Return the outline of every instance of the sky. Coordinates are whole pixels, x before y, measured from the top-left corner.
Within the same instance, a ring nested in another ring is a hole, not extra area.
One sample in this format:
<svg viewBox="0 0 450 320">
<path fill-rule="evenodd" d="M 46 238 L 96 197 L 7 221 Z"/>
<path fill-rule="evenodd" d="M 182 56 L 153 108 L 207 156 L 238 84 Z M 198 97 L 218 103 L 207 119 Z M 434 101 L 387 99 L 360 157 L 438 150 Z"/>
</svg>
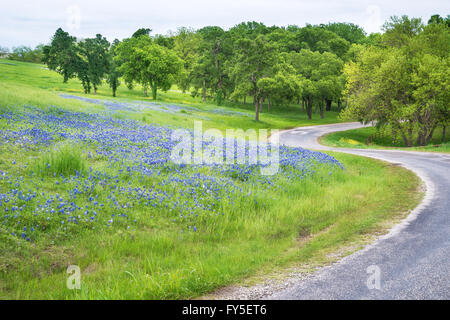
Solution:
<svg viewBox="0 0 450 320">
<path fill-rule="evenodd" d="M 176 31 L 180 26 L 199 28 L 210 25 L 216 25 L 226 29 L 244 21 L 253 21 L 262 22 L 269 26 L 274 25 L 281 26 L 294 25 L 303 26 L 307 23 L 314 24 L 333 22 L 350 22 L 360 25 L 367 33 L 378 32 L 383 23 L 392 15 L 407 15 L 411 17 L 420 17 L 426 22 L 432 14 L 450 15 L 450 0 L 399 0 L 368 1 L 364 0 L 342 0 L 336 1 L 314 0 L 180 0 L 173 1 L 135 0 L 118 1 L 114 0 L 37 0 L 17 1 L 2 1 L 0 8 L 0 46 L 11 48 L 15 46 L 24 45 L 33 47 L 41 43 L 48 43 L 57 28 L 61 27 L 72 35 L 81 38 L 92 37 L 99 33 L 105 36 L 111 41 L 116 38 L 121 39 L 132 36 L 133 32 L 142 27 L 151 28 L 154 34 L 166 34 L 170 31 Z"/>
</svg>

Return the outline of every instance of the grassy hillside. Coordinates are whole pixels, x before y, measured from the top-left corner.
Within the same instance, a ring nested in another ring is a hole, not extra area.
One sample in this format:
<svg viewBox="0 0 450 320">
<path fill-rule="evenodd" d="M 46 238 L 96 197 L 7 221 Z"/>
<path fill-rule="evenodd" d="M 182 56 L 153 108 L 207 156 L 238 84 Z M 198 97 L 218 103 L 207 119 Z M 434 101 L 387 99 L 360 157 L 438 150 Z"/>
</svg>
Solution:
<svg viewBox="0 0 450 320">
<path fill-rule="evenodd" d="M 221 108 L 212 103 L 202 103 L 200 98 L 193 98 L 190 94 L 181 92 L 175 88 L 165 93 L 159 92 L 157 103 L 163 107 L 174 105 L 181 106 L 180 112 L 170 113 L 162 108 L 161 111 L 149 110 L 140 110 L 136 112 L 122 110 L 114 115 L 151 123 L 163 124 L 187 127 L 192 127 L 193 120 L 203 120 L 205 127 L 222 129 L 231 128 L 274 128 L 281 129 L 316 124 L 326 124 L 340 122 L 337 118 L 338 112 L 327 112 L 323 120 L 318 114 L 314 115 L 312 120 L 308 120 L 306 113 L 298 105 L 286 106 L 274 106 L 269 114 L 265 105 L 259 122 L 254 121 L 254 108 L 249 97 L 247 104 L 237 103 L 226 103 Z M 96 95 L 83 93 L 81 83 L 76 79 L 71 79 L 66 83 L 62 83 L 62 77 L 55 72 L 47 70 L 44 65 L 5 60 L 0 58 L 0 106 L 23 105 L 25 104 L 44 107 L 55 105 L 74 111 L 100 112 L 109 110 L 104 106 L 72 99 L 61 98 L 60 94 L 64 94 L 105 101 L 119 101 L 125 103 L 140 101 L 148 103 L 155 102 L 149 97 L 144 97 L 142 87 L 136 86 L 132 91 L 122 84 L 117 91 L 117 98 L 113 100 L 111 90 L 105 82 L 99 89 Z"/>
<path fill-rule="evenodd" d="M 327 154 L 296 148 L 281 147 L 280 152 L 280 169 L 275 176 L 261 176 L 258 165 L 176 165 L 169 156 L 174 144 L 170 139 L 173 127 L 192 127 L 193 119 L 203 120 L 204 127 L 231 128 L 283 128 L 337 121 L 333 112 L 324 120 L 307 121 L 304 113 L 297 106 L 281 107 L 269 114 L 263 113 L 260 124 L 252 120 L 252 107 L 238 104 L 219 107 L 202 103 L 186 94 L 171 92 L 161 95 L 162 101 L 155 102 L 140 96 L 140 91 L 121 88 L 117 99 L 112 99 L 107 88 L 101 87 L 97 96 L 82 94 L 76 80 L 63 85 L 59 76 L 40 66 L 0 60 L 0 299 L 175 299 L 196 297 L 222 286 L 241 280 L 261 270 L 283 267 L 292 263 L 329 262 L 329 254 L 347 245 L 386 230 L 389 223 L 402 217 L 420 201 L 419 178 L 405 169 L 370 159 L 342 154 Z M 68 290 L 66 285 L 68 265 L 78 265 L 81 270 L 81 290 Z"/>
</svg>

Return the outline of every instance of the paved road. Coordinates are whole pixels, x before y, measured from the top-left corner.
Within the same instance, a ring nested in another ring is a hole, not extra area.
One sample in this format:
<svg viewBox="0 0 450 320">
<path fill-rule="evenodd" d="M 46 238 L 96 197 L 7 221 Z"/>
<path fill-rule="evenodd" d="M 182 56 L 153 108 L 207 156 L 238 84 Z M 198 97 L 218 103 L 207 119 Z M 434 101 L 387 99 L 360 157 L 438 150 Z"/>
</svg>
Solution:
<svg viewBox="0 0 450 320">
<path fill-rule="evenodd" d="M 349 256 L 337 263 L 321 269 L 309 277 L 296 283 L 292 286 L 264 299 L 450 299 L 450 155 L 430 153 L 383 150 L 346 149 L 325 147 L 317 143 L 317 138 L 329 132 L 346 130 L 361 127 L 359 123 L 340 124 L 298 128 L 279 133 L 279 137 L 282 144 L 307 148 L 338 151 L 371 157 L 399 164 L 413 171 L 426 182 L 427 192 L 424 201 L 405 220 L 376 242 L 363 250 Z M 380 289 L 374 277 L 379 269 Z M 370 281 L 372 289 L 368 289 L 367 282 L 371 275 Z M 378 266 L 371 269 L 367 270 L 368 266 Z"/>
</svg>

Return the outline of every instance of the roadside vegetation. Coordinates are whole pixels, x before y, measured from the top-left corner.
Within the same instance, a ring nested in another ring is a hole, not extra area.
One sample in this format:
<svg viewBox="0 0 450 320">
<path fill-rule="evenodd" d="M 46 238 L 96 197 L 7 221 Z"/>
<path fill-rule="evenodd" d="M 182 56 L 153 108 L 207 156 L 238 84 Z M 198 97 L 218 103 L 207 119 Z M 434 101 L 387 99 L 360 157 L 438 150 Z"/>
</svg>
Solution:
<svg viewBox="0 0 450 320">
<path fill-rule="evenodd" d="M 319 140 L 322 144 L 334 147 L 351 148 L 371 148 L 384 149 L 393 148 L 411 151 L 438 152 L 450 153 L 450 135 L 446 136 L 445 140 L 443 139 L 442 130 L 441 128 L 437 128 L 432 139 L 427 146 L 420 146 L 406 147 L 403 141 L 398 139 L 393 139 L 391 132 L 389 127 L 382 129 L 378 129 L 374 127 L 363 128 L 331 133 L 324 136 Z"/>
<path fill-rule="evenodd" d="M 346 94 L 348 98 L 348 107 L 342 111 L 341 118 L 346 120 L 355 119 L 366 123 L 376 120 L 377 128 L 384 130 L 389 129 L 393 141 L 402 140 L 403 145 L 408 147 L 429 145 L 432 140 L 436 141 L 436 136 L 439 131 L 443 141 L 447 141 L 447 129 L 450 119 L 450 55 L 450 31 L 449 24 L 441 18 L 437 17 L 430 19 L 428 25 L 424 25 L 420 19 L 404 17 L 395 17 L 384 24 L 384 33 L 379 44 L 374 46 L 361 47 L 354 61 L 349 62 L 344 69 L 344 73 L 347 79 Z"/>
</svg>

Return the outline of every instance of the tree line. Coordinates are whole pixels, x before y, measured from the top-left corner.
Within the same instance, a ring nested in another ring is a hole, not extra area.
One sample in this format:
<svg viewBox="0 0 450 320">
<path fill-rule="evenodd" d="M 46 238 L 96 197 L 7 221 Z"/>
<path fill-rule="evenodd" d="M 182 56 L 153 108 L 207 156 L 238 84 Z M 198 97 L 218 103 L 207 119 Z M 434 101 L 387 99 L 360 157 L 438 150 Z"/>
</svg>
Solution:
<svg viewBox="0 0 450 320">
<path fill-rule="evenodd" d="M 345 119 L 357 119 L 364 122 L 377 121 L 378 128 L 389 125 L 394 139 L 401 138 L 406 146 L 421 145 L 429 144 L 437 127 L 442 126 L 442 141 L 446 141 L 446 131 L 450 118 L 450 57 L 450 18 L 444 19 L 437 15 L 433 15 L 426 26 L 419 18 L 394 17 L 383 25 L 384 33 L 378 45 L 360 47 L 354 59 L 346 64 L 344 68 L 344 75 L 347 80 L 345 94 L 348 98 L 349 104 L 341 116 Z"/>
<path fill-rule="evenodd" d="M 38 63 L 42 63 L 43 55 L 43 50 L 44 44 L 39 44 L 33 49 L 27 46 L 23 46 L 13 47 L 12 50 L 6 47 L 0 46 L 0 57 L 2 58 L 4 57 L 13 60 L 25 62 Z"/>
<path fill-rule="evenodd" d="M 376 121 L 379 126 L 390 125 L 394 136 L 401 136 L 408 146 L 413 144 L 412 137 L 417 137 L 417 144 L 422 145 L 429 142 L 436 127 L 441 124 L 445 131 L 449 116 L 448 112 L 449 36 L 450 17 L 444 18 L 434 14 L 425 25 L 420 19 L 394 16 L 384 24 L 382 33 L 366 34 L 362 28 L 352 23 L 332 23 L 317 25 L 278 27 L 256 22 L 243 22 L 227 30 L 212 25 L 199 29 L 182 28 L 166 35 L 153 35 L 150 28 L 141 28 L 128 38 L 111 42 L 99 34 L 94 38 L 78 40 L 61 29 L 56 31 L 50 44 L 43 47 L 43 60 L 49 68 L 60 73 L 65 81 L 75 77 L 80 80 L 86 93 L 95 92 L 103 80 L 110 84 L 114 96 L 122 80 L 130 90 L 137 84 L 142 85 L 144 96 L 150 91 L 155 100 L 159 90 L 165 91 L 175 84 L 183 91 L 221 105 L 225 101 L 246 101 L 250 96 L 255 109 L 255 118 L 257 122 L 264 107 L 269 110 L 275 106 L 290 104 L 300 104 L 311 120 L 314 110 L 322 117 L 335 105 L 345 119 L 357 119 L 365 122 Z"/>
<path fill-rule="evenodd" d="M 345 62 L 352 58 L 352 45 L 369 41 L 363 29 L 351 23 L 331 23 L 324 25 L 291 26 L 287 27 L 268 26 L 255 22 L 244 22 L 228 30 L 213 25 L 196 30 L 182 27 L 175 33 L 151 36 L 151 29 L 143 28 L 138 30 L 129 38 L 109 43 L 100 33 L 94 38 L 78 40 L 61 29 L 57 30 L 52 39 L 51 44 L 43 47 L 43 60 L 51 70 L 55 70 L 63 76 L 64 81 L 75 77 L 80 80 L 86 93 L 95 92 L 104 78 L 109 83 L 115 95 L 121 79 L 130 88 L 139 83 L 143 88 L 145 96 L 149 89 L 156 100 L 158 90 L 167 91 L 174 83 L 184 92 L 189 91 L 194 96 L 200 96 L 203 101 L 212 100 L 219 105 L 226 101 L 242 101 L 246 103 L 247 97 L 251 97 L 255 106 L 255 119 L 258 120 L 260 112 L 265 104 L 268 110 L 275 105 L 290 103 L 301 104 L 311 119 L 314 105 L 323 118 L 325 110 L 331 110 L 332 101 L 341 106 L 345 82 L 342 71 Z"/>
</svg>

